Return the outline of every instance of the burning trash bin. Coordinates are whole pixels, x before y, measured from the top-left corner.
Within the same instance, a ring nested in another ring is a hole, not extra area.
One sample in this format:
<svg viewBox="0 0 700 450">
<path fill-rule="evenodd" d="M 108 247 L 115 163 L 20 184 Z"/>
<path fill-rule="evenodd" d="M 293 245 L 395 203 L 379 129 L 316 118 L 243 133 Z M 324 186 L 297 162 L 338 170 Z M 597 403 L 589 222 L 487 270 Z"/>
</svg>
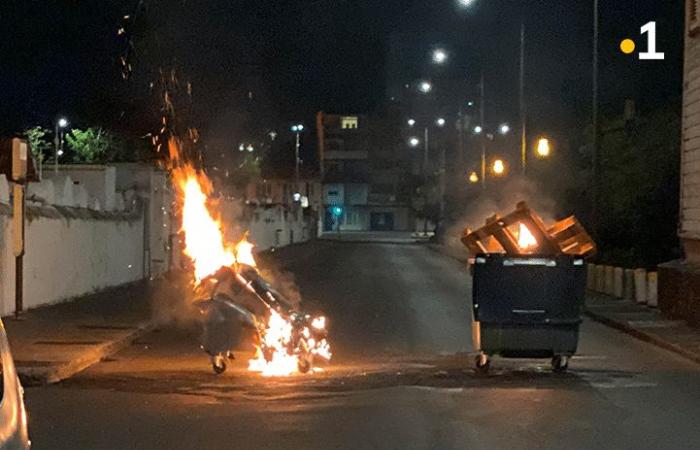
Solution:
<svg viewBox="0 0 700 450">
<path fill-rule="evenodd" d="M 586 285 L 586 273 L 584 258 L 591 256 L 597 251 L 595 244 L 577 220 L 572 216 L 547 227 L 539 216 L 531 210 L 525 202 L 520 202 L 514 212 L 503 217 L 495 216 L 488 218 L 484 226 L 474 231 L 466 230 L 461 240 L 472 254 L 473 286 L 473 322 L 474 345 L 478 352 L 475 363 L 478 371 L 485 372 L 490 368 L 490 356 L 540 358 L 550 358 L 554 371 L 566 371 L 570 357 L 576 352 Z"/>
</svg>

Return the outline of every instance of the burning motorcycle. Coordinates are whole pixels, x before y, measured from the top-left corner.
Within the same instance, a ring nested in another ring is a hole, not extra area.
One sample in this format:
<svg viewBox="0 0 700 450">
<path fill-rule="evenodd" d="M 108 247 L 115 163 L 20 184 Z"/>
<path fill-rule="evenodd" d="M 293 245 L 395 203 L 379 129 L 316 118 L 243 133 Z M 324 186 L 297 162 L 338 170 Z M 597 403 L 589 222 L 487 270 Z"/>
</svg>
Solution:
<svg viewBox="0 0 700 450">
<path fill-rule="evenodd" d="M 309 373 L 317 360 L 328 361 L 331 357 L 327 336 L 325 317 L 307 314 L 298 310 L 266 281 L 254 267 L 243 265 L 221 268 L 216 274 L 205 279 L 201 285 L 211 287 L 206 299 L 195 303 L 205 317 L 202 347 L 210 356 L 213 371 L 218 375 L 226 371 L 226 359 L 234 359 L 234 348 L 240 343 L 246 332 L 252 333 L 257 355 L 249 364 L 249 369 L 267 376 L 286 375 L 296 372 Z"/>
</svg>

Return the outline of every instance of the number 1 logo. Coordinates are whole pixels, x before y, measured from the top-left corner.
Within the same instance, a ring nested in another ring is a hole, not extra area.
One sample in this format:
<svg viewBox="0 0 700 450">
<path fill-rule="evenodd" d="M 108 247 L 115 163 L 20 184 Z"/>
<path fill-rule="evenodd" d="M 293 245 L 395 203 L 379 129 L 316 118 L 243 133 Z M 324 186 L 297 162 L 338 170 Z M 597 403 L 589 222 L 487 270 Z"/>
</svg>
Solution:
<svg viewBox="0 0 700 450">
<path fill-rule="evenodd" d="M 646 52 L 639 52 L 639 60 L 664 60 L 666 55 L 662 52 L 657 52 L 656 43 L 656 21 L 651 21 L 641 27 L 641 35 L 647 34 L 647 43 L 648 47 Z"/>
</svg>

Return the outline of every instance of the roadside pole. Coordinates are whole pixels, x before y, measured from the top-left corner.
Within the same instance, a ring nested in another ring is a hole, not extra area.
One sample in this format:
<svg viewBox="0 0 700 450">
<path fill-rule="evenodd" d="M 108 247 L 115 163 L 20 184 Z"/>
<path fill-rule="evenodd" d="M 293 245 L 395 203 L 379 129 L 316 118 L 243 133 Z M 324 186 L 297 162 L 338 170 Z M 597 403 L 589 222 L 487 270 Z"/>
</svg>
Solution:
<svg viewBox="0 0 700 450">
<path fill-rule="evenodd" d="M 13 192 L 13 250 L 15 257 L 15 317 L 19 317 L 23 310 L 23 258 L 25 251 L 25 187 L 27 176 L 27 161 L 29 149 L 28 143 L 24 140 L 15 137 L 12 141 L 12 170 Z"/>
</svg>

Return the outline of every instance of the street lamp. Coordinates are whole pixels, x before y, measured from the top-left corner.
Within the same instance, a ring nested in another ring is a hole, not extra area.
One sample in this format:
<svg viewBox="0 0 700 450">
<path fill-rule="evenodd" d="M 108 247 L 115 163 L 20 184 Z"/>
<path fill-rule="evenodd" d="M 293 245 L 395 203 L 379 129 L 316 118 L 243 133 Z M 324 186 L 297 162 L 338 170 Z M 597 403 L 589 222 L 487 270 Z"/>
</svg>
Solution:
<svg viewBox="0 0 700 450">
<path fill-rule="evenodd" d="M 439 127 L 444 127 L 446 123 L 446 120 L 443 118 L 438 118 L 436 121 L 436 125 Z"/>
<path fill-rule="evenodd" d="M 57 174 L 58 170 L 58 158 L 63 155 L 64 137 L 64 130 L 69 124 L 68 120 L 64 117 L 60 117 L 57 121 L 55 127 L 55 134 L 54 141 L 55 145 L 54 166 L 54 170 Z"/>
<path fill-rule="evenodd" d="M 421 92 L 426 94 L 432 91 L 433 86 L 432 85 L 429 81 L 421 81 L 419 84 L 419 89 Z"/>
<path fill-rule="evenodd" d="M 304 128 L 303 124 L 296 124 L 291 127 L 291 131 L 295 133 L 296 137 L 295 148 L 295 176 L 297 188 L 298 188 L 300 175 L 299 173 L 300 167 L 300 135 Z"/>
<path fill-rule="evenodd" d="M 499 133 L 503 135 L 505 135 L 509 133 L 510 131 L 510 126 L 506 123 L 499 125 Z"/>
<path fill-rule="evenodd" d="M 492 172 L 497 176 L 502 176 L 505 172 L 506 169 L 504 161 L 500 159 L 497 159 L 493 162 L 492 167 Z"/>
<path fill-rule="evenodd" d="M 465 8 L 470 6 L 476 1 L 474 0 L 458 0 L 459 7 L 460 6 Z"/>
<path fill-rule="evenodd" d="M 420 146 L 420 139 L 416 137 L 411 137 L 408 142 L 411 147 L 417 147 L 419 144 Z"/>
<path fill-rule="evenodd" d="M 410 126 L 408 127 L 412 127 L 416 124 L 416 120 L 412 119 L 408 119 L 407 124 Z"/>
<path fill-rule="evenodd" d="M 474 171 L 472 171 L 469 177 L 469 179 L 470 183 L 475 184 L 479 182 L 479 178 L 478 174 Z"/>
<path fill-rule="evenodd" d="M 448 55 L 446 51 L 442 49 L 435 49 L 432 55 L 432 59 L 434 63 L 440 65 L 444 64 L 447 60 L 448 59 Z"/>
<path fill-rule="evenodd" d="M 536 152 L 539 157 L 545 158 L 549 156 L 551 152 L 551 146 L 549 141 L 550 140 L 544 137 L 541 137 L 538 141 L 537 145 Z"/>
<path fill-rule="evenodd" d="M 479 125 L 476 125 L 473 130 L 474 134 L 481 134 L 483 130 L 483 127 Z"/>
</svg>

